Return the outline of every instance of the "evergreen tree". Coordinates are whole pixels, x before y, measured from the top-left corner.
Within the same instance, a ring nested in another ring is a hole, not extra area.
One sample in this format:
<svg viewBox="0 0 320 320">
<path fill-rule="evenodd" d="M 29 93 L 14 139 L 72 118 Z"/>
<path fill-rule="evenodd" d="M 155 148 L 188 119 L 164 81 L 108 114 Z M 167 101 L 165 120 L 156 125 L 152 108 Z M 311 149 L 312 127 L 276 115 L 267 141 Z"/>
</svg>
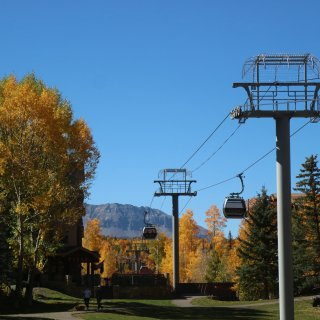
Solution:
<svg viewBox="0 0 320 320">
<path fill-rule="evenodd" d="M 313 287 L 312 281 L 313 283 L 312 276 L 310 279 L 310 275 L 312 275 L 312 264 L 310 261 L 310 257 L 307 240 L 305 238 L 306 232 L 306 228 L 304 223 L 303 218 L 300 212 L 299 207 L 296 202 L 293 207 L 292 232 L 293 240 L 292 244 L 293 256 L 293 265 L 294 287 L 295 295 L 299 295 L 303 293 L 307 290 Z"/>
<path fill-rule="evenodd" d="M 206 281 L 211 282 L 218 282 L 231 281 L 228 277 L 224 262 L 221 258 L 218 252 L 214 249 L 213 249 L 211 253 L 211 255 L 208 261 L 206 273 L 205 277 Z"/>
<path fill-rule="evenodd" d="M 303 289 L 312 288 L 314 284 L 320 280 L 320 170 L 318 167 L 317 155 L 313 155 L 307 157 L 305 163 L 303 163 L 300 172 L 297 176 L 298 181 L 295 190 L 300 191 L 304 196 L 300 197 L 296 202 L 296 208 L 294 216 L 294 222 L 293 224 L 298 226 L 293 228 L 294 247 L 294 265 L 299 286 Z"/>
<path fill-rule="evenodd" d="M 238 255 L 241 260 L 241 264 L 237 271 L 239 278 L 239 285 L 241 297 L 242 298 L 251 300 L 261 298 L 267 299 L 274 296 L 277 291 L 278 265 L 277 260 L 277 226 L 276 211 L 274 203 L 267 193 L 266 189 L 263 187 L 261 193 L 257 197 L 253 205 L 243 226 L 244 230 L 243 235 L 240 239 L 240 244 L 238 250 Z"/>
</svg>

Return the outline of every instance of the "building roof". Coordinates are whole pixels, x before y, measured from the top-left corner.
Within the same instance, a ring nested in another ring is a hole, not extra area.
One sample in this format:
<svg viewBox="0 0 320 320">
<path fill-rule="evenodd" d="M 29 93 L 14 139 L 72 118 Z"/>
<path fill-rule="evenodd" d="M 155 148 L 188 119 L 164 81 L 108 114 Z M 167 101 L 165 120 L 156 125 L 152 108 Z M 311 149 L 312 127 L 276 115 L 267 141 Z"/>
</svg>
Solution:
<svg viewBox="0 0 320 320">
<path fill-rule="evenodd" d="M 79 261 L 83 262 L 99 262 L 100 256 L 98 252 L 89 250 L 81 246 L 78 246 L 74 247 L 65 247 L 58 251 L 56 255 L 64 258 L 81 260 Z"/>
</svg>

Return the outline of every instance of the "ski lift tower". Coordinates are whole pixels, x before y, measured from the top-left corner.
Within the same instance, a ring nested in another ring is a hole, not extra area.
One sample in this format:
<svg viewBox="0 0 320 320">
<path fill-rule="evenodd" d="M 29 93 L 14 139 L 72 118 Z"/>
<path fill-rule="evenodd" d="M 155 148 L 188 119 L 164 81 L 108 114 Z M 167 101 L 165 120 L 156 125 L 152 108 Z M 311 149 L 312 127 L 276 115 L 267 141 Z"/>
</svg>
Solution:
<svg viewBox="0 0 320 320">
<path fill-rule="evenodd" d="M 279 281 L 280 315 L 280 320 L 294 320 L 293 281 L 292 258 L 291 193 L 290 162 L 290 118 L 310 118 L 312 122 L 318 122 L 320 115 L 319 95 L 320 83 L 320 64 L 318 59 L 310 54 L 275 54 L 269 55 L 261 54 L 246 61 L 243 68 L 242 77 L 246 82 L 233 83 L 234 88 L 243 88 L 247 94 L 247 102 L 231 111 L 231 117 L 243 123 L 249 118 L 274 118 L 276 123 L 276 157 L 277 191 L 278 239 Z"/>
<path fill-rule="evenodd" d="M 178 200 L 179 196 L 196 196 L 198 192 L 191 192 L 191 184 L 196 182 L 196 180 L 189 180 L 186 178 L 192 174 L 185 169 L 164 169 L 159 172 L 159 177 L 162 176 L 162 180 L 155 180 L 154 183 L 159 183 L 160 189 L 154 195 L 158 197 L 163 196 L 172 196 L 172 213 L 173 217 L 172 221 L 173 255 L 173 289 L 176 293 L 179 283 L 179 209 Z"/>
</svg>

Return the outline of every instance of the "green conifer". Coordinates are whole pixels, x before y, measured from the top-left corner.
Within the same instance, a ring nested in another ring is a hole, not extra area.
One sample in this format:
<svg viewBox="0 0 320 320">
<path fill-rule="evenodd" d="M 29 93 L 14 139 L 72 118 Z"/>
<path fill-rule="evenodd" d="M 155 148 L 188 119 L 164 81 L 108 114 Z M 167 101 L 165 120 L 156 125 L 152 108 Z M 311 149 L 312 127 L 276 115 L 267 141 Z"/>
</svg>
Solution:
<svg viewBox="0 0 320 320">
<path fill-rule="evenodd" d="M 263 187 L 261 193 L 257 195 L 253 205 L 251 208 L 245 223 L 245 236 L 240 241 L 240 245 L 238 250 L 238 254 L 241 259 L 241 265 L 237 271 L 239 278 L 240 298 L 252 300 L 262 298 L 266 299 L 275 297 L 277 290 L 278 266 L 277 253 L 277 224 L 275 204 L 271 197 L 267 195 L 267 190 Z"/>
<path fill-rule="evenodd" d="M 311 289 L 314 285 L 320 281 L 320 170 L 318 167 L 317 155 L 312 155 L 306 158 L 305 163 L 303 163 L 300 172 L 297 176 L 298 181 L 295 190 L 299 191 L 304 195 L 296 201 L 293 226 L 294 250 L 294 268 L 296 273 L 298 284 L 302 289 Z"/>
</svg>

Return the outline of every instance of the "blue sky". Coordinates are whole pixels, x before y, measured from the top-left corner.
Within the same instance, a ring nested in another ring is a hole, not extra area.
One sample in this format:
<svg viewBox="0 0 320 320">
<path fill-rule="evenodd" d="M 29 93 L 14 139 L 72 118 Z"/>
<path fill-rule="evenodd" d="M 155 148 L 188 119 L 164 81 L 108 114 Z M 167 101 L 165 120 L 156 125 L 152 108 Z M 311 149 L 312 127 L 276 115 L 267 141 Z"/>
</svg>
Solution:
<svg viewBox="0 0 320 320">
<path fill-rule="evenodd" d="M 156 187 L 152 180 L 157 179 L 158 171 L 165 168 L 179 168 L 208 136 L 233 107 L 243 103 L 246 98 L 244 90 L 231 88 L 233 82 L 241 81 L 242 66 L 246 59 L 261 53 L 311 53 L 320 58 L 319 35 L 319 1 L 232 1 L 145 0 L 137 1 L 95 1 L 1 0 L 0 33 L 1 44 L 0 77 L 14 73 L 19 78 L 32 71 L 49 86 L 56 87 L 71 102 L 76 118 L 83 117 L 89 125 L 101 154 L 101 160 L 88 202 L 93 204 L 116 203 L 149 206 Z M 273 119 L 249 119 L 217 154 L 192 177 L 197 180 L 194 191 L 234 176 L 275 146 L 275 125 Z M 292 139 L 291 149 L 292 161 L 292 185 L 306 156 L 319 153 L 318 137 L 320 130 L 319 124 L 310 124 Z M 275 192 L 275 154 L 273 153 L 246 173 L 244 198 L 254 197 L 264 184 L 270 193 Z M 225 195 L 240 189 L 239 181 L 234 180 L 199 193 L 186 207 L 193 210 L 197 222 L 204 227 L 205 211 L 214 203 L 221 209 Z M 194 169 L 212 154 L 238 125 L 235 120 L 228 119 L 215 135 L 188 164 L 187 169 Z M 154 198 L 152 206 L 171 214 L 171 199 Z M 228 221 L 228 228 L 236 235 L 239 221 Z M 292 131 L 302 125 L 306 120 L 293 119 L 291 123 Z M 180 197 L 180 208 L 183 208 L 188 199 Z"/>
</svg>

